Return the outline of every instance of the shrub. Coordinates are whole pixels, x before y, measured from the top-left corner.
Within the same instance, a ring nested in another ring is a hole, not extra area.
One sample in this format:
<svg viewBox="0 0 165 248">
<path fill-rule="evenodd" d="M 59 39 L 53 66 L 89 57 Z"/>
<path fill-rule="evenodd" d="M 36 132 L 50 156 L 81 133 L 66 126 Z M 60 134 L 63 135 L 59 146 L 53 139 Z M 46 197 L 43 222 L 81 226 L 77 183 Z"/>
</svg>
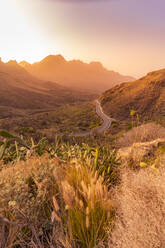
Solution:
<svg viewBox="0 0 165 248">
<path fill-rule="evenodd" d="M 31 231 L 29 227 L 33 225 L 36 229 L 41 231 L 49 229 L 50 225 L 50 219 L 52 208 L 52 197 L 55 192 L 56 188 L 55 180 L 52 174 L 54 169 L 54 160 L 49 160 L 47 156 L 39 158 L 35 157 L 25 162 L 18 162 L 16 165 L 6 169 L 3 169 L 0 173 L 0 218 L 6 218 L 11 221 L 19 225 L 21 223 L 22 227 L 17 228 L 17 225 L 9 225 L 5 228 L 6 240 L 9 244 L 13 242 L 10 238 L 11 230 L 15 230 L 14 237 L 14 241 L 18 241 L 21 231 L 21 239 L 25 238 L 26 241 L 31 235 Z M 0 230 L 2 232 L 1 225 Z M 3 229 L 5 227 L 2 225 Z"/>
</svg>

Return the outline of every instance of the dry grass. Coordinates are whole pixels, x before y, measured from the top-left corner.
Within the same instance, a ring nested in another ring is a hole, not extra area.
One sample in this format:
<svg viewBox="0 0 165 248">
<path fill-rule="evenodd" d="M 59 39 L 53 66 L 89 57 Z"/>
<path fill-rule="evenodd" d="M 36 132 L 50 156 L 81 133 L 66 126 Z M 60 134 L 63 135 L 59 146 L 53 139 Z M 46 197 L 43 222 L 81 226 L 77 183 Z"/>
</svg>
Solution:
<svg viewBox="0 0 165 248">
<path fill-rule="evenodd" d="M 41 158 L 35 157 L 25 162 L 19 162 L 14 166 L 4 169 L 0 173 L 0 185 L 1 189 L 0 194 L 0 211 L 1 215 L 6 216 L 8 210 L 10 211 L 9 202 L 15 202 L 15 205 L 25 213 L 29 218 L 33 218 L 32 212 L 35 210 L 34 207 L 35 206 L 37 210 L 41 200 L 45 197 L 49 200 L 48 195 L 50 189 L 54 185 L 55 181 L 52 175 L 52 172 L 54 168 L 54 161 L 49 159 L 46 155 Z M 39 211 L 36 212 L 39 213 Z"/>
<path fill-rule="evenodd" d="M 116 147 L 126 147 L 130 146 L 134 143 L 142 142 L 146 142 L 154 140 L 160 138 L 165 138 L 165 128 L 157 124 L 153 123 L 147 123 L 149 124 L 144 124 L 140 126 L 136 127 L 131 130 L 127 132 L 121 137 L 116 141 Z"/>
<path fill-rule="evenodd" d="M 6 248 L 10 248 L 18 246 L 23 247 L 44 248 L 48 247 L 67 248 L 92 248 L 102 244 L 108 240 L 107 229 L 111 227 L 113 210 L 112 204 L 107 186 L 104 183 L 104 178 L 98 174 L 96 170 L 92 170 L 89 159 L 89 165 L 81 164 L 79 160 L 75 159 L 67 163 L 61 162 L 57 159 L 50 159 L 47 154 L 39 158 L 35 156 L 25 162 L 18 162 L 13 165 L 8 164 L 8 168 L 0 170 L 0 247 Z"/>
<path fill-rule="evenodd" d="M 78 163 L 73 163 L 75 164 L 68 165 L 64 173 L 61 173 L 65 175 L 61 182 L 61 177 L 59 182 L 60 194 L 62 197 L 64 203 L 62 213 L 59 206 L 58 206 L 56 198 L 53 199 L 54 207 L 53 218 L 58 222 L 62 222 L 65 230 L 66 230 L 67 236 L 70 242 L 71 247 L 92 248 L 101 243 L 107 240 L 107 229 L 111 227 L 112 221 L 112 212 L 113 208 L 108 189 L 103 183 L 104 179 L 95 171 L 93 171 L 87 166 L 82 165 Z M 55 172 L 56 181 L 59 177 L 59 173 Z M 62 216 L 59 215 L 61 211 Z"/>
<path fill-rule="evenodd" d="M 12 247 L 16 244 L 22 240 L 27 241 L 31 238 L 31 232 L 34 226 L 37 233 L 38 233 L 42 230 L 43 226 L 45 230 L 49 228 L 51 212 L 51 203 L 52 197 L 56 189 L 55 186 L 55 180 L 52 174 L 54 167 L 55 162 L 53 160 L 49 160 L 47 156 L 41 158 L 35 157 L 25 162 L 19 162 L 13 166 L 12 164 L 8 169 L 3 169 L 0 173 L 0 233 L 2 234 L 0 237 L 0 245 L 5 244 L 4 247 Z M 7 222 L 1 221 L 5 218 L 7 218 Z M 14 223 L 12 224 L 8 223 L 8 220 Z"/>
<path fill-rule="evenodd" d="M 116 190 L 115 195 L 116 202 L 118 211 L 117 212 L 115 227 L 110 237 L 109 246 L 111 248 L 164 248 L 165 246 L 165 179 L 165 168 L 160 168 L 159 174 L 155 175 L 151 169 L 147 168 L 148 169 L 143 169 L 138 172 L 128 171 L 124 171 L 122 174 L 122 180 L 118 190 Z"/>
</svg>

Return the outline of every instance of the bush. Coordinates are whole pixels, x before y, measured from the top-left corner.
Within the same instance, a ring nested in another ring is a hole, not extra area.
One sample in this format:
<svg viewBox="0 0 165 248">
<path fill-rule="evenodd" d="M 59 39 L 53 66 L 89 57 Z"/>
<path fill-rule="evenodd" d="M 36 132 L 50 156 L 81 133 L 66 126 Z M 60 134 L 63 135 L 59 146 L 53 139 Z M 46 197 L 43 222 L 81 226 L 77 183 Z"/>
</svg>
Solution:
<svg viewBox="0 0 165 248">
<path fill-rule="evenodd" d="M 35 157 L 25 162 L 18 162 L 16 165 L 6 169 L 3 169 L 0 173 L 0 218 L 6 218 L 14 223 L 19 225 L 21 223 L 22 227 L 18 228 L 17 225 L 9 225 L 5 227 L 6 231 L 3 238 L 6 240 L 6 246 L 18 240 L 21 234 L 21 239 L 27 240 L 31 238 L 31 231 L 30 226 L 33 225 L 37 231 L 41 231 L 46 230 L 50 228 L 50 219 L 52 208 L 52 197 L 55 192 L 56 188 L 55 180 L 53 176 L 54 164 L 53 160 L 49 160 L 47 156 L 39 158 Z M 10 238 L 11 229 L 15 233 Z M 0 226 L 0 231 L 2 234 L 2 229 L 4 226 Z M 0 242 L 1 245 L 1 239 Z"/>
</svg>

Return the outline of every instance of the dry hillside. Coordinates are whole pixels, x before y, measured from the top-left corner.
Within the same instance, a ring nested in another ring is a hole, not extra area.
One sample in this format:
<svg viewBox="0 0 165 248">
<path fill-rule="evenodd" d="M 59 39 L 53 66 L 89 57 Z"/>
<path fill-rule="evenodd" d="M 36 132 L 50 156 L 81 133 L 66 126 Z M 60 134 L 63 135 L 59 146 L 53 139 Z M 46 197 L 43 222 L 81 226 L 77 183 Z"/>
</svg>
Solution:
<svg viewBox="0 0 165 248">
<path fill-rule="evenodd" d="M 136 110 L 136 113 L 143 117 L 146 117 L 150 119 L 154 117 L 161 116 L 165 114 L 165 69 L 163 70 L 155 71 L 147 74 L 146 76 L 134 82 L 124 83 L 113 88 L 105 92 L 100 98 L 105 111 L 109 114 L 114 118 L 121 120 L 127 120 L 130 116 L 130 110 Z"/>
</svg>

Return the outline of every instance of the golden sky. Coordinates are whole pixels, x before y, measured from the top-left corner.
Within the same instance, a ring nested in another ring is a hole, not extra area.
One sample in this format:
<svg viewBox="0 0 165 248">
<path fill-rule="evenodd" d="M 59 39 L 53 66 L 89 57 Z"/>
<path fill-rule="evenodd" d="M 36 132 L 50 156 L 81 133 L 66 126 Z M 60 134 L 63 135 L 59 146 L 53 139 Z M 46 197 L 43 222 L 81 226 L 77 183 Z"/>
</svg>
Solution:
<svg viewBox="0 0 165 248">
<path fill-rule="evenodd" d="M 165 67 L 164 45 L 165 43 L 165 17 L 164 13 L 165 5 L 165 0 L 67 0 L 0 0 L 0 57 L 5 61 L 12 59 L 16 59 L 17 61 L 26 60 L 30 62 L 38 61 L 50 54 L 61 54 L 67 59 L 80 59 L 86 62 L 96 60 L 102 62 L 105 67 L 122 73 L 139 77 L 150 71 Z"/>
</svg>

